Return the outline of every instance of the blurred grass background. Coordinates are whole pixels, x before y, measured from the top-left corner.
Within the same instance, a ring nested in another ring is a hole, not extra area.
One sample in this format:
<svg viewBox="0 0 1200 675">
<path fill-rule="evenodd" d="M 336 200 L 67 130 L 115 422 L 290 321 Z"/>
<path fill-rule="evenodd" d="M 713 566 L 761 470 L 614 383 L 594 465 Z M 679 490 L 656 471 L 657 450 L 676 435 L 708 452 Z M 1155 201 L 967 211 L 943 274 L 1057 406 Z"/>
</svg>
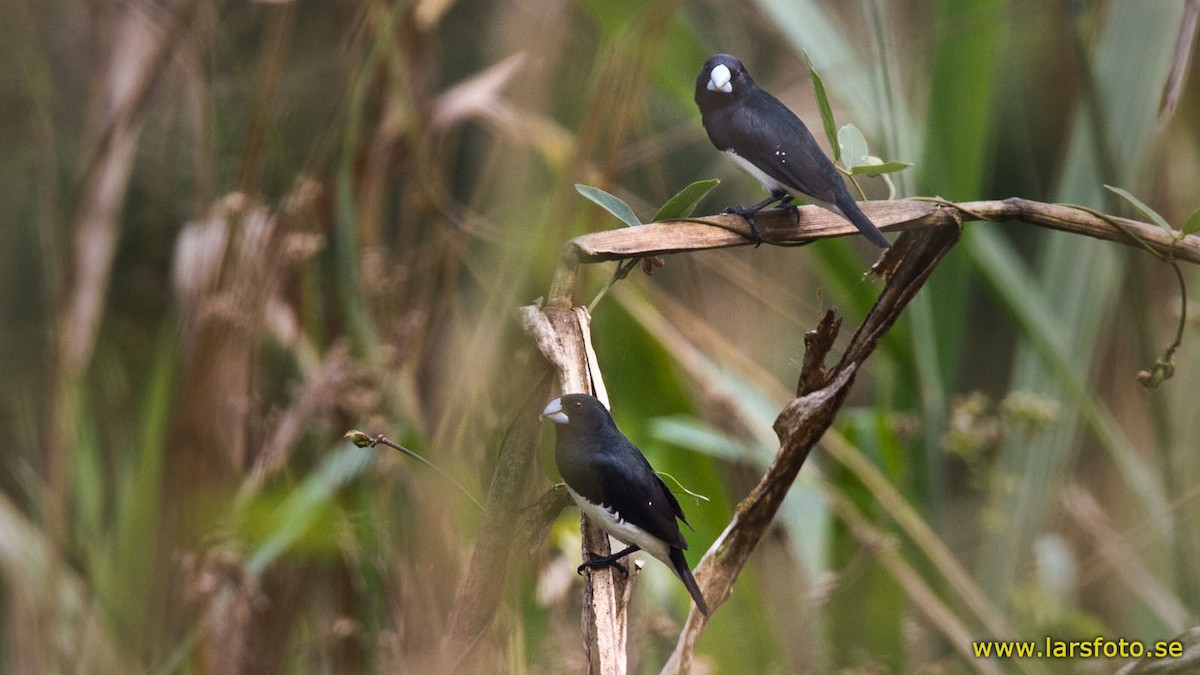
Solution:
<svg viewBox="0 0 1200 675">
<path fill-rule="evenodd" d="M 727 166 L 705 139 L 690 93 L 697 70 L 711 52 L 739 55 L 758 80 L 820 128 L 801 49 L 822 73 L 840 123 L 856 123 L 879 156 L 917 164 L 899 178 L 900 193 L 963 200 L 1019 196 L 1125 213 L 1101 184 L 1124 186 L 1179 226 L 1200 201 L 1200 98 L 1189 64 L 1177 110 L 1159 114 L 1185 1 L 976 0 L 691 2 L 618 0 L 271 2 L 5 0 L 0 6 L 0 148 L 0 573 L 0 671 L 18 673 L 414 672 L 447 668 L 438 651 L 480 526 L 476 508 L 429 470 L 388 451 L 352 448 L 340 436 L 351 427 L 389 434 L 484 495 L 504 433 L 533 384 L 515 309 L 546 293 L 562 242 L 617 223 L 574 193 L 576 181 L 600 186 L 631 202 L 643 217 L 692 180 L 724 178 L 699 212 L 757 200 L 759 187 Z M 1166 639 L 1193 625 L 1200 606 L 1200 429 L 1192 396 L 1200 385 L 1195 320 L 1188 325 L 1175 379 L 1149 394 L 1133 381 L 1173 336 L 1179 302 L 1171 271 L 1137 250 L 1014 224 L 974 224 L 876 355 L 839 422 L 799 479 L 778 521 L 698 645 L 705 672 L 971 672 L 983 668 L 955 638 Z M 857 238 L 794 249 L 757 248 L 672 258 L 650 278 L 635 273 L 595 310 L 595 342 L 618 422 L 655 464 L 710 501 L 683 498 L 694 565 L 775 450 L 770 424 L 795 384 L 804 332 L 831 306 L 856 323 L 879 288 L 861 276 L 875 252 Z M 580 670 L 577 515 L 561 516 L 544 544 L 495 573 L 505 598 L 480 649 L 496 673 Z M 650 562 L 635 591 L 630 646 L 632 671 L 656 672 L 671 650 L 688 597 L 664 568 Z M 1112 672 L 1114 662 L 999 663 L 1001 672 Z M 556 481 L 547 431 L 529 485 L 529 502 Z M 591 293 L 607 278 L 605 267 L 584 272 Z"/>
</svg>

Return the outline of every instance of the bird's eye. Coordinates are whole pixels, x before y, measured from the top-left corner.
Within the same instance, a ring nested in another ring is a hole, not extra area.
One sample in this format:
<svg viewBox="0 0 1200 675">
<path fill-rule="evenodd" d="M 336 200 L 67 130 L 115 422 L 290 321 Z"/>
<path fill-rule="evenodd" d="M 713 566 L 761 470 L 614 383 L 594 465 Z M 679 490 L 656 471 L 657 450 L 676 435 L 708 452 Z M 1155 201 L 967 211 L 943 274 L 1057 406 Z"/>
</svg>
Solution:
<svg viewBox="0 0 1200 675">
<path fill-rule="evenodd" d="M 582 408 L 582 404 L 580 401 L 576 401 L 572 403 L 572 407 L 577 410 Z"/>
</svg>

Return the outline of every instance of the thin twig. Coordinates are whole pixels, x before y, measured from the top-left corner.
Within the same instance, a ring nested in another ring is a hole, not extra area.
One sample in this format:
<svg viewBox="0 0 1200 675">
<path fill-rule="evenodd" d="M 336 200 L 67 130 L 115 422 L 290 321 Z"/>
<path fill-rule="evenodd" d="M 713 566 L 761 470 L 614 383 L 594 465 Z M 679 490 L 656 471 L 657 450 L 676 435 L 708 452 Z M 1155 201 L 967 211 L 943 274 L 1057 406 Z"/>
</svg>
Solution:
<svg viewBox="0 0 1200 675">
<path fill-rule="evenodd" d="M 1186 284 L 1181 269 L 1174 258 L 1173 249 L 1169 248 L 1164 252 L 1154 249 L 1137 233 L 1119 219 L 1084 206 L 1069 204 L 1070 208 L 1075 208 L 1101 219 L 1124 232 L 1133 241 L 1160 261 L 1169 265 L 1175 273 L 1181 295 L 1180 316 L 1174 341 L 1167 347 L 1149 371 L 1143 370 L 1138 373 L 1137 381 L 1148 389 L 1154 389 L 1174 375 L 1174 353 L 1181 345 L 1187 319 L 1187 295 Z M 1176 241 L 1181 240 L 1184 235 L 1172 233 L 1172 238 Z"/>
<path fill-rule="evenodd" d="M 374 447 L 380 444 L 390 447 L 420 462 L 434 471 L 440 476 L 451 483 L 482 512 L 484 507 L 467 489 L 454 478 L 439 467 L 429 461 L 419 454 L 399 444 L 382 434 L 371 436 L 357 430 L 351 430 L 343 436 L 359 447 Z"/>
<path fill-rule="evenodd" d="M 593 312 L 598 303 L 599 303 L 616 282 L 625 278 L 637 263 L 637 259 L 631 259 L 620 262 L 614 272 L 587 307 L 589 314 Z"/>
</svg>

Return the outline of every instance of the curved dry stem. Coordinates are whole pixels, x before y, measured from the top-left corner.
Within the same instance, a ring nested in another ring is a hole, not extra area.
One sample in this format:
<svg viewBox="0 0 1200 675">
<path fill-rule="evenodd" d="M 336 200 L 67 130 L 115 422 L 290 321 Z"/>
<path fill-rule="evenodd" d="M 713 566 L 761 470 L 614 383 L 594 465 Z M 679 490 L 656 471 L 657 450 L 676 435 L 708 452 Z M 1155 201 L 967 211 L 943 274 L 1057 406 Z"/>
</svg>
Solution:
<svg viewBox="0 0 1200 675">
<path fill-rule="evenodd" d="M 1071 206 L 1043 203 L 1019 198 L 958 203 L 929 198 L 903 200 L 859 202 L 861 209 L 884 232 L 930 229 L 944 222 L 938 211 L 950 208 L 959 212 L 963 220 L 1014 221 L 1140 247 L 1189 262 L 1200 263 L 1200 237 L 1193 235 L 1176 238 L 1153 224 L 1106 215 L 1100 217 Z M 748 226 L 742 217 L 731 214 L 718 214 L 707 217 L 647 224 L 639 227 L 608 230 L 580 236 L 567 242 L 551 299 L 569 297 L 572 290 L 576 265 L 646 256 L 754 245 L 758 243 L 747 236 Z M 816 206 L 798 207 L 798 216 L 779 210 L 765 210 L 756 216 L 765 244 L 784 245 L 858 234 L 857 228 L 843 218 Z"/>
<path fill-rule="evenodd" d="M 733 584 L 771 523 L 809 453 L 833 421 L 853 383 L 855 374 L 921 287 L 937 264 L 958 240 L 962 228 L 956 211 L 939 209 L 942 227 L 912 235 L 885 254 L 885 267 L 892 270 L 881 296 L 855 333 L 837 365 L 827 372 L 824 364 L 841 322 L 829 311 L 815 330 L 805 335 L 806 352 L 795 399 L 786 406 L 773 425 L 781 444 L 775 458 L 751 493 L 739 503 L 734 518 L 698 564 L 694 574 L 710 606 L 710 617 L 729 596 Z M 690 673 L 694 646 L 708 620 L 693 607 L 663 673 Z"/>
</svg>

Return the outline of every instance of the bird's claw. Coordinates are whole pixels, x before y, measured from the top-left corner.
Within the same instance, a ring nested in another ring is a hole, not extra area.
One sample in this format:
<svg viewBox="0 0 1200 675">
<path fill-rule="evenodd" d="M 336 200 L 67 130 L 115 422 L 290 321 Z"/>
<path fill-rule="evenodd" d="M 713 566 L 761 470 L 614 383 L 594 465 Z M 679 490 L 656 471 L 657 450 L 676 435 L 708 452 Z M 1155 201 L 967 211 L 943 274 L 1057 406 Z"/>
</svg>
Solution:
<svg viewBox="0 0 1200 675">
<path fill-rule="evenodd" d="M 756 248 L 764 242 L 761 231 L 755 217 L 761 207 L 746 207 L 740 204 L 736 206 L 731 206 L 724 209 L 723 213 L 736 215 L 746 220 L 750 227 L 752 237 L 756 242 Z"/>
<path fill-rule="evenodd" d="M 781 206 L 782 209 L 792 214 L 795 220 L 794 224 L 798 226 L 800 224 L 799 207 L 798 205 L 789 203 Z"/>
<path fill-rule="evenodd" d="M 628 569 L 621 563 L 608 557 L 602 557 L 591 551 L 587 551 L 588 555 L 591 559 L 584 562 L 577 567 L 577 574 L 582 575 L 585 569 L 593 569 L 607 567 L 614 567 L 620 571 L 624 577 L 628 577 Z"/>
</svg>

